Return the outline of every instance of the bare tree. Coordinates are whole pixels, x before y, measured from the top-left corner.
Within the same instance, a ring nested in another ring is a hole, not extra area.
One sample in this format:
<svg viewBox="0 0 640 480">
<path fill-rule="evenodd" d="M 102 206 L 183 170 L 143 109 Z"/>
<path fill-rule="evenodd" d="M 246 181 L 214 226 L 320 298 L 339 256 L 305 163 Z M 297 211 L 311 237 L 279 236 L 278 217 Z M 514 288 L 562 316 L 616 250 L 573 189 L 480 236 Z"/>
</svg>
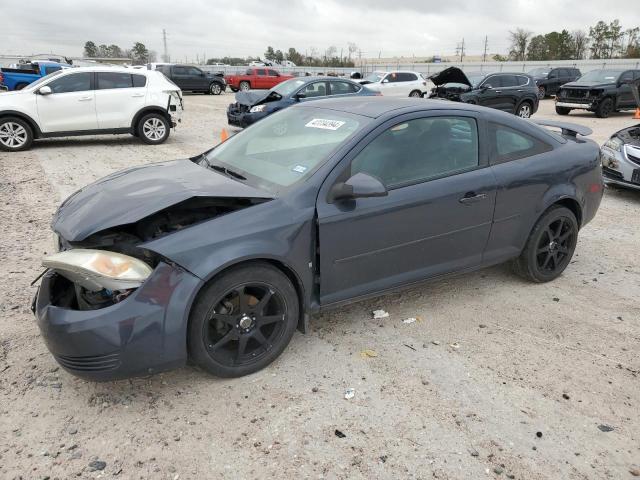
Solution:
<svg viewBox="0 0 640 480">
<path fill-rule="evenodd" d="M 580 60 L 585 58 L 588 46 L 589 40 L 587 33 L 581 30 L 577 30 L 572 32 L 571 36 L 572 40 L 573 59 Z"/>
<path fill-rule="evenodd" d="M 358 46 L 353 42 L 348 42 L 348 57 L 350 61 L 352 56 L 355 52 L 359 51 L 358 50 Z"/>
<path fill-rule="evenodd" d="M 509 34 L 510 46 L 510 50 L 509 54 L 512 59 L 518 61 L 524 61 L 526 58 L 526 54 L 528 43 L 533 33 L 533 32 L 520 28 L 518 28 L 514 31 L 510 31 Z"/>
</svg>

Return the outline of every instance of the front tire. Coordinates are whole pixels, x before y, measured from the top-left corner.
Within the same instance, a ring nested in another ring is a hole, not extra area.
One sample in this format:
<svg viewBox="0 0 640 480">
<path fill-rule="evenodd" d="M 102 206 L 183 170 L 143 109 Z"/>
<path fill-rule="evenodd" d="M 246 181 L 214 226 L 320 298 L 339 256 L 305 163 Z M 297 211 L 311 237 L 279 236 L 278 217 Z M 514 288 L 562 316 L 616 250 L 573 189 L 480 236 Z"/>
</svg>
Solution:
<svg viewBox="0 0 640 480">
<path fill-rule="evenodd" d="M 240 91 L 249 91 L 251 88 L 250 83 L 246 81 L 242 81 L 241 83 L 240 81 L 239 87 Z"/>
<path fill-rule="evenodd" d="M 165 116 L 159 113 L 150 113 L 142 117 L 138 123 L 137 130 L 137 135 L 144 143 L 154 145 L 160 144 L 166 141 L 170 133 L 170 126 L 169 122 Z"/>
<path fill-rule="evenodd" d="M 297 326 L 299 315 L 299 300 L 295 288 L 286 275 L 276 268 L 266 263 L 254 263 L 233 268 L 213 280 L 203 288 L 190 314 L 188 332 L 188 345 L 190 357 L 199 367 L 216 376 L 229 378 L 247 375 L 262 369 L 275 360 L 289 344 Z"/>
<path fill-rule="evenodd" d="M 598 118 L 607 118 L 614 110 L 614 101 L 610 98 L 605 98 L 600 102 L 596 108 L 595 113 Z"/>
<path fill-rule="evenodd" d="M 222 92 L 222 88 L 220 85 L 220 84 L 214 82 L 214 83 L 211 84 L 209 89 L 209 93 L 213 95 L 220 95 Z"/>
<path fill-rule="evenodd" d="M 0 119 L 0 150 L 13 152 L 26 150 L 29 149 L 33 141 L 33 133 L 32 129 L 28 123 L 21 119 L 16 117 L 5 117 Z"/>
<path fill-rule="evenodd" d="M 422 98 L 423 96 L 422 92 L 418 90 L 413 90 L 415 91 L 410 92 L 409 97 L 414 98 Z"/>
<path fill-rule="evenodd" d="M 577 244 L 579 225 L 573 212 L 567 208 L 558 205 L 552 207 L 545 212 L 535 225 L 520 256 L 514 262 L 514 269 L 516 273 L 524 278 L 537 283 L 549 282 L 561 275 L 571 260 Z"/>
<path fill-rule="evenodd" d="M 555 109 L 556 113 L 559 115 L 566 116 L 567 114 L 568 116 L 571 111 L 571 109 L 566 107 L 562 107 L 556 106 Z"/>
</svg>

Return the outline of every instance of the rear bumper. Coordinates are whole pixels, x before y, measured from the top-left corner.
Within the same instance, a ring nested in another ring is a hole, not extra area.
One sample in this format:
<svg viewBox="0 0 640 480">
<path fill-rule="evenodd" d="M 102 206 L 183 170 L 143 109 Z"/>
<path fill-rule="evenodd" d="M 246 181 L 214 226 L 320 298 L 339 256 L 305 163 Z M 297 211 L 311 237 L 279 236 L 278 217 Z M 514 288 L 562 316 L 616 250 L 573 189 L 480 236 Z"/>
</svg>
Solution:
<svg viewBox="0 0 640 480">
<path fill-rule="evenodd" d="M 6 85 L 0 84 L 0 91 L 7 91 L 9 90 L 7 86 Z"/>
<path fill-rule="evenodd" d="M 184 270 L 161 263 L 142 286 L 121 302 L 99 310 L 83 311 L 55 306 L 53 285 L 58 274 L 49 271 L 43 278 L 34 302 L 34 312 L 45 343 L 56 360 L 65 370 L 79 377 L 95 381 L 106 381 L 156 373 L 183 365 L 187 358 L 186 335 L 188 316 L 191 303 L 201 284 L 201 280 Z"/>
</svg>

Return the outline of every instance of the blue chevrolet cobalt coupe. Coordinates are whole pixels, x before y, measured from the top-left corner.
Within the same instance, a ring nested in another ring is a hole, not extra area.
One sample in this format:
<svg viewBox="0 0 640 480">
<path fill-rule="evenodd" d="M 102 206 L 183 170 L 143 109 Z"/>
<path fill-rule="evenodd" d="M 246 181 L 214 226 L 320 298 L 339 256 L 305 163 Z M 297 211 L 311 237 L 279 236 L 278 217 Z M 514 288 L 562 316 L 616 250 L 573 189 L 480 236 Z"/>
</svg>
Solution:
<svg viewBox="0 0 640 480">
<path fill-rule="evenodd" d="M 375 97 L 305 101 L 269 116 L 198 157 L 136 167 L 109 176 L 80 190 L 63 202 L 52 221 L 60 251 L 44 258 L 45 272 L 32 307 L 47 345 L 58 362 L 71 373 L 88 379 L 105 380 L 148 374 L 183 365 L 189 358 L 207 372 L 224 377 L 240 377 L 265 367 L 283 352 L 297 327 L 304 332 L 312 316 L 320 311 L 434 278 L 511 261 L 517 273 L 535 283 L 555 280 L 571 262 L 581 228 L 594 218 L 604 188 L 597 144 L 583 137 L 591 132 L 585 127 L 549 122 L 550 129 L 493 109 L 453 102 Z"/>
</svg>

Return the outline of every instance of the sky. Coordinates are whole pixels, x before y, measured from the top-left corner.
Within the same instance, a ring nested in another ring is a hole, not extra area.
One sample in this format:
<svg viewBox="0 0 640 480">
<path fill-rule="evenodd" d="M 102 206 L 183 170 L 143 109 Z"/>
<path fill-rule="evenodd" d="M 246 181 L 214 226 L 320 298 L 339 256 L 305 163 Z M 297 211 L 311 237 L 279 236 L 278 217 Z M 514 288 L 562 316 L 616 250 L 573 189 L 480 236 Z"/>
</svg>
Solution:
<svg viewBox="0 0 640 480">
<path fill-rule="evenodd" d="M 162 30 L 166 28 L 169 53 L 173 61 L 195 61 L 196 57 L 261 56 L 268 45 L 284 50 L 293 47 L 302 53 L 323 52 L 333 44 L 346 55 L 348 42 L 356 43 L 365 58 L 404 56 L 452 55 L 464 37 L 467 55 L 482 55 L 486 35 L 489 53 L 505 53 L 508 49 L 508 31 L 520 27 L 538 33 L 564 29 L 586 29 L 600 20 L 610 21 L 618 17 L 624 28 L 640 26 L 640 9 L 635 5 L 639 0 L 484 0 L 341 0 L 287 0 L 246 0 L 235 2 L 160 0 L 111 1 L 75 0 L 29 0 L 19 6 L 12 0 L 0 0 L 0 55 L 25 55 L 41 53 L 52 53 L 81 57 L 85 41 L 91 40 L 98 44 L 115 44 L 128 49 L 138 40 L 162 55 Z"/>
</svg>

